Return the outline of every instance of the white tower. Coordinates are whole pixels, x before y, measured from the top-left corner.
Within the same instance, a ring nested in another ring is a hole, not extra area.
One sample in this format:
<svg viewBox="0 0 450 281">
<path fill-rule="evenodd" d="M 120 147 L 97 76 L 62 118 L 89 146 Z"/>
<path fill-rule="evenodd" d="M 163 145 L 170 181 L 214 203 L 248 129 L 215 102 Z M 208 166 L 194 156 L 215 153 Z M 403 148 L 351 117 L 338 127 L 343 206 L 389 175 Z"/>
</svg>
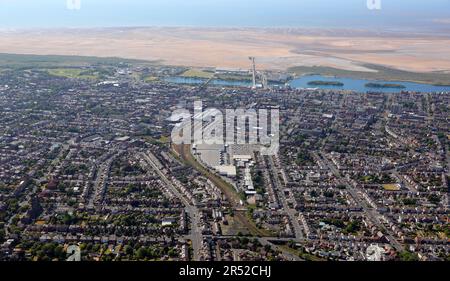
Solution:
<svg viewBox="0 0 450 281">
<path fill-rule="evenodd" d="M 252 88 L 255 89 L 256 89 L 256 72 L 255 57 L 249 57 L 249 58 L 252 62 L 252 72 L 253 84 Z"/>
</svg>

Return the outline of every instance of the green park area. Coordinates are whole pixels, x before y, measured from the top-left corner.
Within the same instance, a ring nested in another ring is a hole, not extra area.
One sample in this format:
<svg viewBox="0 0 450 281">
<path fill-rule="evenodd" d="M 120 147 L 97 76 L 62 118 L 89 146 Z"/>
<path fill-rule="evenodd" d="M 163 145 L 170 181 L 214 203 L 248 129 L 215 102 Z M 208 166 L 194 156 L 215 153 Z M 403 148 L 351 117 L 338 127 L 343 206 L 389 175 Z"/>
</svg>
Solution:
<svg viewBox="0 0 450 281">
<path fill-rule="evenodd" d="M 199 69 L 190 69 L 181 74 L 181 77 L 192 78 L 197 78 L 208 79 L 214 76 L 214 72 L 212 71 L 203 70 Z"/>
</svg>

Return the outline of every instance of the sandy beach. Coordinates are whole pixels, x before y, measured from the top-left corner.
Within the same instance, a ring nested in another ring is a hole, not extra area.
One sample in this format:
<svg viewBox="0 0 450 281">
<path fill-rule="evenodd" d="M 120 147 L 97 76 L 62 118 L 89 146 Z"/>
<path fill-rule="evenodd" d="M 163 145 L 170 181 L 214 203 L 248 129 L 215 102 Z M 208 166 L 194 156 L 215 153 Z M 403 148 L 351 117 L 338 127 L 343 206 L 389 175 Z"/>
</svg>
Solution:
<svg viewBox="0 0 450 281">
<path fill-rule="evenodd" d="M 110 57 L 119 57 L 135 59 L 155 60 L 164 64 L 201 67 L 249 68 L 248 56 L 256 56 L 259 69 L 283 70 L 295 66 L 328 66 L 346 70 L 371 71 L 363 66 L 364 63 L 377 64 L 408 71 L 423 72 L 439 71 L 450 72 L 450 37 L 429 35 L 384 33 L 360 30 L 340 30 L 324 29 L 318 30 L 296 29 L 219 28 L 155 27 L 132 28 L 17 30 L 0 30 L 0 53 L 51 55 L 72 55 Z"/>
</svg>

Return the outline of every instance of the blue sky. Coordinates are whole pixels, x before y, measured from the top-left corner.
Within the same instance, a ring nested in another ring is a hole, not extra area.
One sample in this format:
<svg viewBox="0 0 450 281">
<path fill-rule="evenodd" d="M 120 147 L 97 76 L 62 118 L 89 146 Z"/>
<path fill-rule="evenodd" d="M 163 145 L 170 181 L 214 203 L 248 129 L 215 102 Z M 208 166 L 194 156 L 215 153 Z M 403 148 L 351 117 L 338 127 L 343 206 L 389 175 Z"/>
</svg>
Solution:
<svg viewBox="0 0 450 281">
<path fill-rule="evenodd" d="M 66 0 L 0 0 L 0 28 L 67 27 L 145 26 L 256 26 L 277 27 L 281 26 L 300 27 L 304 26 L 400 29 L 413 29 L 450 28 L 450 0 L 380 0 L 382 4 L 382 9 L 377 11 L 367 9 L 366 0 L 81 0 L 81 10 L 69 10 L 66 6 Z"/>
</svg>

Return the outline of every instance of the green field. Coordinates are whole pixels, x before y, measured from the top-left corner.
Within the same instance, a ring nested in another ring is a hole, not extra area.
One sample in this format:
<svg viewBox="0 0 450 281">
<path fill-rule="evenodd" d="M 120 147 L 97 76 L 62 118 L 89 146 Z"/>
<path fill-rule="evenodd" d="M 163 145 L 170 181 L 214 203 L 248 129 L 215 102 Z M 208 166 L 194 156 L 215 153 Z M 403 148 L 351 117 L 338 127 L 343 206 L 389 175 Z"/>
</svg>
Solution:
<svg viewBox="0 0 450 281">
<path fill-rule="evenodd" d="M 0 68 L 17 69 L 47 68 L 68 67 L 79 67 L 96 65 L 101 66 L 114 66 L 132 64 L 137 64 L 148 65 L 156 63 L 148 61 L 140 60 L 126 59 L 111 57 L 102 58 L 98 57 L 78 56 L 69 56 L 47 55 L 30 55 L 10 54 L 0 53 Z"/>
<path fill-rule="evenodd" d="M 145 76 L 141 79 L 145 82 L 149 82 L 147 83 L 152 82 L 159 81 L 159 78 L 154 76 Z"/>
<path fill-rule="evenodd" d="M 74 79 L 90 79 L 94 80 L 99 79 L 106 79 L 111 76 L 114 76 L 115 71 L 112 67 L 106 66 L 98 66 L 94 68 L 86 68 L 68 67 L 54 68 L 42 69 L 47 71 L 50 75 Z"/>
<path fill-rule="evenodd" d="M 30 70 L 40 70 L 54 76 L 75 79 L 105 79 L 109 76 L 114 76 L 116 67 L 127 67 L 132 65 L 147 66 L 154 64 L 154 62 L 139 60 L 135 60 L 116 58 L 112 57 L 108 58 L 77 56 L 54 56 L 28 55 L 6 54 L 0 53 L 0 71 L 11 70 L 15 71 Z"/>
<path fill-rule="evenodd" d="M 248 75 L 244 75 L 224 74 L 219 74 L 221 75 L 216 75 L 216 78 L 219 79 L 223 80 L 240 81 L 252 81 L 252 76 Z"/>
<path fill-rule="evenodd" d="M 214 76 L 214 72 L 197 69 L 189 69 L 182 74 L 181 77 L 193 78 L 197 78 L 208 79 Z"/>
<path fill-rule="evenodd" d="M 93 73 L 87 72 L 86 70 L 77 68 L 55 68 L 53 69 L 47 69 L 46 71 L 51 75 L 61 77 L 76 79 L 96 79 L 99 77 Z"/>
<path fill-rule="evenodd" d="M 382 185 L 385 190 L 388 191 L 400 191 L 401 189 L 401 187 L 397 184 L 384 184 Z"/>
<path fill-rule="evenodd" d="M 298 76 L 315 74 L 320 75 L 329 76 L 344 77 L 360 79 L 395 81 L 415 82 L 428 84 L 445 86 L 446 85 L 450 85 L 450 73 L 434 72 L 422 73 L 405 71 L 372 64 L 365 64 L 361 66 L 371 69 L 376 70 L 376 72 L 350 71 L 330 67 L 314 66 L 310 67 L 306 66 L 293 67 L 288 69 L 288 71 L 294 73 Z"/>
</svg>

